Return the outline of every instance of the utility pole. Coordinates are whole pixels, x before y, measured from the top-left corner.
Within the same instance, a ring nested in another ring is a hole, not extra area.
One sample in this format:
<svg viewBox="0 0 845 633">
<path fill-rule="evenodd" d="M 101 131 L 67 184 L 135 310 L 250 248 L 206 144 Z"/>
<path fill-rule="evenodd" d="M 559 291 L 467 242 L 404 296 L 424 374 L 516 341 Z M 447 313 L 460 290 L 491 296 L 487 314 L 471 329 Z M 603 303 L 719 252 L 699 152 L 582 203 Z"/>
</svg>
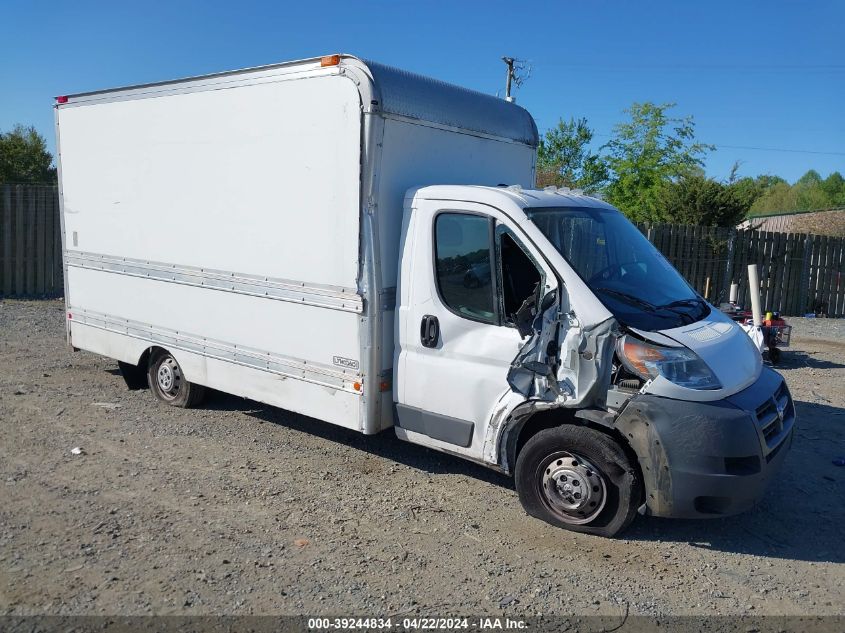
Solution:
<svg viewBox="0 0 845 633">
<path fill-rule="evenodd" d="M 514 102 L 515 98 L 511 96 L 511 90 L 512 82 L 514 78 L 514 67 L 515 59 L 511 57 L 506 57 L 506 56 L 502 58 L 507 67 L 506 89 L 506 93 L 505 97 L 506 101 L 510 102 Z"/>
</svg>

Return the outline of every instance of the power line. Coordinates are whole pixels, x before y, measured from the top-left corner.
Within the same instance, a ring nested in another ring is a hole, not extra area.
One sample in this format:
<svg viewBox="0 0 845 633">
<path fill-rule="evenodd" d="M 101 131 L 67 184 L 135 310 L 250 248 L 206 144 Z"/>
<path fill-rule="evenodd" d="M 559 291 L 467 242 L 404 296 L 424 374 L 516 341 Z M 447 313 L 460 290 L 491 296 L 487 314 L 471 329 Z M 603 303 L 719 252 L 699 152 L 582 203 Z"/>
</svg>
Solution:
<svg viewBox="0 0 845 633">
<path fill-rule="evenodd" d="M 845 152 L 822 151 L 784 148 L 759 147 L 753 146 L 723 145 L 715 144 L 716 149 L 739 149 L 761 151 L 786 152 L 793 153 L 797 153 L 838 156 L 845 156 Z"/>
<path fill-rule="evenodd" d="M 838 72 L 845 71 L 845 64 L 760 64 L 752 65 L 730 64 L 621 64 L 615 65 L 580 63 L 554 62 L 536 62 L 534 66 L 546 67 L 575 68 L 608 71 L 657 70 L 678 71 L 701 70 L 736 71 L 829 71 Z"/>
</svg>

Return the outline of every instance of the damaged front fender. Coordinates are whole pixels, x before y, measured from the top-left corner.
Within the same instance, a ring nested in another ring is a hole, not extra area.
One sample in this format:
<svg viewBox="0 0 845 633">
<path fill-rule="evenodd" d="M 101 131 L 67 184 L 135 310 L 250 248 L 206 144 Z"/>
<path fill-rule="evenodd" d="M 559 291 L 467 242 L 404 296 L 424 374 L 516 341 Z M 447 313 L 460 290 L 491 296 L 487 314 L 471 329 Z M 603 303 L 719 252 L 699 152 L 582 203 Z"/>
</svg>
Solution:
<svg viewBox="0 0 845 633">
<path fill-rule="evenodd" d="M 556 298 L 549 302 L 547 295 L 533 321 L 529 337 L 511 364 L 508 376 L 508 383 L 512 390 L 528 399 L 542 401 L 560 406 L 603 406 L 605 394 L 610 383 L 611 366 L 615 342 L 619 333 L 616 321 L 611 318 L 595 326 L 587 328 L 580 323 L 574 311 L 564 314 Z"/>
<path fill-rule="evenodd" d="M 547 294 L 532 322 L 530 334 L 511 364 L 507 378 L 510 389 L 497 404 L 488 426 L 483 459 L 507 471 L 510 465 L 507 453 L 509 439 L 513 440 L 527 419 L 537 412 L 560 407 L 571 408 L 605 408 L 607 390 L 610 384 L 613 355 L 619 331 L 617 322 L 610 318 L 596 325 L 584 327 L 573 310 L 564 314 L 556 295 L 550 302 Z"/>
<path fill-rule="evenodd" d="M 511 389 L 527 398 L 537 398 L 552 401 L 566 398 L 568 394 L 561 389 L 556 377 L 559 360 L 559 339 L 561 327 L 559 304 L 555 292 L 545 296 L 532 322 L 528 341 L 523 345 L 511 364 L 507 379 Z"/>
</svg>

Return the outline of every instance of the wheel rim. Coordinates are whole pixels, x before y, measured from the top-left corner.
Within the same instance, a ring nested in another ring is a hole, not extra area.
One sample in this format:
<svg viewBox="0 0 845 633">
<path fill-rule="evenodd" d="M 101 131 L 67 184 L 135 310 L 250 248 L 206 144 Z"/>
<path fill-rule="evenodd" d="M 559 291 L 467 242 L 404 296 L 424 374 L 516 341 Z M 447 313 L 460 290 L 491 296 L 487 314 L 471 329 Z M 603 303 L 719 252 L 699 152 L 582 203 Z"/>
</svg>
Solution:
<svg viewBox="0 0 845 633">
<path fill-rule="evenodd" d="M 607 488 L 604 474 L 584 457 L 575 453 L 561 451 L 547 457 L 538 470 L 538 483 L 542 499 L 552 513 L 564 522 L 572 524 L 586 524 L 596 518 L 604 508 L 607 500 Z"/>
<path fill-rule="evenodd" d="M 156 372 L 156 377 L 157 385 L 163 397 L 169 400 L 175 399 L 179 392 L 182 382 L 182 377 L 181 370 L 177 362 L 172 357 L 168 356 L 160 363 Z"/>
</svg>

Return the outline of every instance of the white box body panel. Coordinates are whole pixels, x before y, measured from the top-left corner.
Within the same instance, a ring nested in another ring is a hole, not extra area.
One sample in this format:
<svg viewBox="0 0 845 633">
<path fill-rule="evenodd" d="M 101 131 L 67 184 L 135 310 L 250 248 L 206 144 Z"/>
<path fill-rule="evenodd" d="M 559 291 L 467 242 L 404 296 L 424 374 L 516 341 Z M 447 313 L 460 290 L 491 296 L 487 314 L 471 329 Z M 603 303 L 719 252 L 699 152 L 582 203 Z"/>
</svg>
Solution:
<svg viewBox="0 0 845 633">
<path fill-rule="evenodd" d="M 62 108 L 59 115 L 65 224 L 69 249 L 309 282 L 356 288 L 357 276 L 360 169 L 360 96 L 353 82 L 337 75 L 298 81 L 288 81 Z"/>
<path fill-rule="evenodd" d="M 358 412 L 360 408 L 360 396 L 343 390 L 328 388 L 322 385 L 290 379 L 278 374 L 259 370 L 246 366 L 196 353 L 174 348 L 170 345 L 169 349 L 185 371 L 191 373 L 197 381 L 209 387 L 272 405 L 281 406 L 279 402 L 294 402 L 297 413 L 328 421 L 355 430 L 361 430 L 358 426 Z M 127 362 L 137 358 L 149 345 L 148 341 L 81 324 L 74 324 L 74 343 L 82 349 Z"/>
<path fill-rule="evenodd" d="M 267 279 L 349 293 L 358 299 L 361 118 L 360 93 L 350 79 L 334 74 L 295 81 L 288 78 L 133 99 L 108 100 L 59 109 L 63 206 L 69 312 L 79 311 L 69 327 L 73 345 L 135 363 L 154 339 L 135 339 L 116 345 L 113 330 L 98 343 L 94 327 L 82 325 L 83 312 L 131 321 L 160 332 L 177 331 L 184 335 L 161 345 L 189 363 L 184 369 L 189 380 L 362 430 L 360 395 L 352 388 L 360 372 L 332 365 L 335 356 L 360 362 L 359 313 L 263 297 Z M 150 275 L 149 261 L 183 274 L 191 268 L 237 275 L 254 283 L 250 294 L 203 287 L 210 283 L 200 275 L 194 285 L 140 276 L 76 265 L 75 254 L 123 257 L 142 267 L 135 272 Z M 237 363 L 232 350 L 240 348 L 287 363 L 269 371 L 257 369 L 261 361 L 250 356 L 251 367 Z M 212 341 L 203 351 L 217 371 L 189 362 L 196 337 Z M 336 405 L 338 385 L 350 398 L 342 407 Z"/>
</svg>

